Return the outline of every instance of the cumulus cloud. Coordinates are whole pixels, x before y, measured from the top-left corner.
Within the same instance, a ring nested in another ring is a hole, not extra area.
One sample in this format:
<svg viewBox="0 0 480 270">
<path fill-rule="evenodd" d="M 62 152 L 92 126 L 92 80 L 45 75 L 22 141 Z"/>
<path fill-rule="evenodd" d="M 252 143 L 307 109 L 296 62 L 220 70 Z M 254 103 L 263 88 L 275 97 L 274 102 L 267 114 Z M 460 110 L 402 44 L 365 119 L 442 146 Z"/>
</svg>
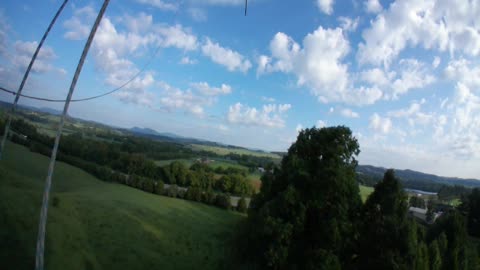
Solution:
<svg viewBox="0 0 480 270">
<path fill-rule="evenodd" d="M 328 15 L 331 15 L 333 12 L 333 8 L 334 0 L 316 0 L 316 4 L 320 11 Z"/>
<path fill-rule="evenodd" d="M 228 48 L 224 48 L 217 43 L 212 42 L 208 37 L 202 47 L 202 53 L 216 63 L 225 66 L 230 71 L 236 71 L 247 72 L 252 66 L 251 62 L 239 53 Z"/>
<path fill-rule="evenodd" d="M 188 56 L 183 56 L 185 57 L 182 57 L 179 63 L 183 65 L 194 65 L 198 63 L 198 61 L 194 59 L 189 58 Z"/>
<path fill-rule="evenodd" d="M 152 16 L 141 12 L 136 16 L 124 15 L 116 24 L 108 17 L 103 18 L 92 45 L 92 54 L 95 60 L 95 65 L 97 69 L 105 74 L 105 84 L 112 87 L 117 87 L 136 77 L 114 95 L 124 102 L 149 106 L 153 105 L 154 95 L 147 89 L 155 84 L 154 72 L 148 70 L 137 76 L 140 70 L 134 62 L 128 58 L 133 54 L 139 54 L 150 51 L 155 47 L 173 47 L 187 51 L 196 49 L 198 45 L 197 37 L 189 32 L 191 31 L 178 24 L 172 26 L 154 24 Z M 68 19 L 64 25 L 67 30 L 64 36 L 67 39 L 83 39 L 90 29 L 89 23 L 92 19 L 93 10 L 89 5 L 75 10 L 72 18 Z"/>
<path fill-rule="evenodd" d="M 348 17 L 344 17 L 342 16 L 338 18 L 338 20 L 342 29 L 347 32 L 353 32 L 357 29 L 359 21 L 359 17 L 358 17 L 354 19 Z"/>
<path fill-rule="evenodd" d="M 405 48 L 421 46 L 425 49 L 434 49 L 440 51 L 448 51 L 452 54 L 458 52 L 473 56 L 477 56 L 480 52 L 480 34 L 477 30 L 480 24 L 478 14 L 480 14 L 480 5 L 475 1 L 462 0 L 458 1 L 426 1 L 407 0 L 393 2 L 388 9 L 381 12 L 371 23 L 370 27 L 362 32 L 364 42 L 360 43 L 357 54 L 357 58 L 360 63 L 380 64 L 389 65 Z"/>
<path fill-rule="evenodd" d="M 291 104 L 271 104 L 265 105 L 260 109 L 246 105 L 239 103 L 237 103 L 229 107 L 227 118 L 228 122 L 236 124 L 251 126 L 258 126 L 270 128 L 281 128 L 285 126 L 285 121 L 284 119 L 286 111 L 291 108 Z"/>
<path fill-rule="evenodd" d="M 434 119 L 434 115 L 429 113 L 422 112 L 421 109 L 421 103 L 416 102 L 412 102 L 412 103 L 408 108 L 397 110 L 389 111 L 387 114 L 388 116 L 398 118 L 402 118 L 407 120 L 410 126 L 421 125 L 426 125 L 431 123 Z"/>
<path fill-rule="evenodd" d="M 421 89 L 435 82 L 435 78 L 426 64 L 415 59 L 401 59 L 397 65 L 395 65 L 395 71 L 390 71 L 379 68 L 373 68 L 364 70 L 359 73 L 359 79 L 363 82 L 383 90 L 385 99 L 396 99 L 414 89 Z"/>
<path fill-rule="evenodd" d="M 276 101 L 276 99 L 272 97 L 268 97 L 262 96 L 261 99 L 262 101 L 272 103 Z"/>
<path fill-rule="evenodd" d="M 377 13 L 381 12 L 383 8 L 379 1 L 380 0 L 366 0 L 368 1 L 364 2 L 365 8 L 366 11 L 370 13 Z"/>
<path fill-rule="evenodd" d="M 207 5 L 226 6 L 232 6 L 245 5 L 245 1 L 243 0 L 190 0 L 190 2 L 197 4 Z"/>
<path fill-rule="evenodd" d="M 318 128 L 322 128 L 327 126 L 327 123 L 326 122 L 322 120 L 318 120 L 316 124 L 317 129 Z"/>
<path fill-rule="evenodd" d="M 205 10 L 200 8 L 196 8 L 192 7 L 187 10 L 188 13 L 192 19 L 198 22 L 203 22 L 207 20 L 207 14 Z"/>
<path fill-rule="evenodd" d="M 14 48 L 15 52 L 11 58 L 11 60 L 14 66 L 23 71 L 27 68 L 36 49 L 38 45 L 37 41 L 32 42 L 16 41 L 14 44 Z M 32 68 L 32 72 L 43 73 L 51 71 L 55 69 L 53 65 L 52 66 L 52 61 L 57 58 L 57 57 L 52 47 L 47 46 L 43 46 L 39 53 L 35 62 Z"/>
<path fill-rule="evenodd" d="M 359 114 L 358 113 L 351 110 L 352 109 L 345 108 L 341 110 L 340 113 L 343 117 L 350 118 L 359 118 Z"/>
<path fill-rule="evenodd" d="M 444 71 L 446 78 L 455 81 L 459 81 L 463 84 L 472 89 L 480 89 L 480 66 L 475 66 L 468 60 L 463 58 L 459 59 L 450 61 Z"/>
<path fill-rule="evenodd" d="M 199 82 L 197 83 L 192 83 L 191 86 L 196 89 L 201 93 L 204 95 L 209 96 L 214 96 L 230 94 L 232 91 L 232 87 L 226 84 L 223 84 L 219 87 L 214 87 L 205 82 Z"/>
<path fill-rule="evenodd" d="M 79 8 L 74 10 L 74 15 L 70 18 L 65 21 L 63 25 L 68 31 L 64 35 L 65 38 L 71 40 L 82 40 L 87 38 L 91 29 L 91 25 L 92 25 L 96 15 L 96 13 L 92 6 L 84 6 L 86 7 Z"/>
<path fill-rule="evenodd" d="M 375 132 L 383 134 L 387 134 L 391 131 L 392 127 L 392 123 L 389 117 L 382 117 L 375 113 L 370 117 L 369 126 L 369 127 L 375 131 Z"/>
<path fill-rule="evenodd" d="M 178 10 L 178 5 L 177 3 L 173 3 L 161 0 L 137 0 L 138 3 L 148 5 L 161 10 L 166 11 L 174 11 Z"/>
</svg>

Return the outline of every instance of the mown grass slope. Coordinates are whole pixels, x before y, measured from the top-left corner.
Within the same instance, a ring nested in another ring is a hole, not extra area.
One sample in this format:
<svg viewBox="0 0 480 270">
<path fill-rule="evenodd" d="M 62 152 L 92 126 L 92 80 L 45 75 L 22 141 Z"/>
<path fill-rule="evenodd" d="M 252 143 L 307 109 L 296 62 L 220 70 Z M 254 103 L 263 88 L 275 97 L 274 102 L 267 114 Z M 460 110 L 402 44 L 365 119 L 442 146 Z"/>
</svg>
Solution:
<svg viewBox="0 0 480 270">
<path fill-rule="evenodd" d="M 46 250 L 46 269 L 225 269 L 231 266 L 230 252 L 231 240 L 237 225 L 244 217 L 239 214 L 192 202 L 164 197 L 147 193 L 121 185 L 102 182 L 81 170 L 57 161 L 48 216 Z M 30 152 L 25 148 L 8 142 L 4 160 L 0 161 L 0 269 L 33 269 L 36 238 L 41 201 L 48 161 L 46 157 Z M 54 200 L 58 202 L 57 206 L 52 205 Z"/>
</svg>

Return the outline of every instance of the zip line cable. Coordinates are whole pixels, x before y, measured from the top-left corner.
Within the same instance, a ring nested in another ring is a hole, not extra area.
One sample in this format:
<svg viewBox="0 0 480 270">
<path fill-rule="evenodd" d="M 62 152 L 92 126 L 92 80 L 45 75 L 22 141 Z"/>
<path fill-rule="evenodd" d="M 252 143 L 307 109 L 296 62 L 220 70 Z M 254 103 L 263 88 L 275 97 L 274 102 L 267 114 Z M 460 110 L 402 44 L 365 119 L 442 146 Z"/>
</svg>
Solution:
<svg viewBox="0 0 480 270">
<path fill-rule="evenodd" d="M 158 53 L 161 47 L 159 44 L 145 65 L 133 76 L 128 80 L 121 85 L 111 90 L 101 94 L 85 98 L 71 99 L 71 102 L 79 102 L 91 100 L 98 98 L 103 97 L 118 91 L 125 87 L 141 75 L 146 70 Z M 66 102 L 66 100 L 60 99 L 52 99 L 33 96 L 22 94 L 19 95 L 22 97 L 35 100 L 50 102 Z M 2 91 L 15 95 L 18 93 L 16 92 L 0 86 L 0 91 Z"/>
<path fill-rule="evenodd" d="M 85 45 L 75 72 L 71 84 L 64 107 L 56 135 L 48 170 L 43 197 L 40 217 L 36 251 L 35 270 L 44 270 L 44 250 L 48 207 L 51 185 L 58 148 L 64 124 L 71 99 L 85 60 L 96 32 L 108 5 L 110 0 L 105 0 L 99 12 L 91 30 L 89 36 Z"/>
<path fill-rule="evenodd" d="M 28 66 L 18 90 L 15 94 L 16 95 L 12 106 L 11 111 L 8 115 L 8 119 L 5 128 L 3 137 L 0 146 L 0 160 L 1 160 L 6 140 L 11 125 L 12 117 L 15 113 L 16 109 L 21 93 L 29 75 L 31 69 L 43 44 L 47 37 L 51 29 L 68 1 L 69 0 L 64 0 L 64 1 L 56 13 L 49 25 L 41 40 L 36 49 Z"/>
</svg>

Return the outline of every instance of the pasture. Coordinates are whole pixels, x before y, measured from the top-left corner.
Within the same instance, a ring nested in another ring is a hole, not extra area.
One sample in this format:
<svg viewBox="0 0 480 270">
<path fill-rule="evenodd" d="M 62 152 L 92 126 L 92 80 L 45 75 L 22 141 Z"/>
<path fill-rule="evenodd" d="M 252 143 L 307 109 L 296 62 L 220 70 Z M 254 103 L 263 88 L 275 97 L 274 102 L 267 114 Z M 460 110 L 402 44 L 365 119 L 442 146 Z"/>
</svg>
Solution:
<svg viewBox="0 0 480 270">
<path fill-rule="evenodd" d="M 200 265 L 202 269 L 221 269 L 230 268 L 232 262 L 230 249 L 233 245 L 231 240 L 238 224 L 246 216 L 233 212 L 224 210 L 198 203 L 155 195 L 118 184 L 105 183 L 79 169 L 57 161 L 53 182 L 48 217 L 46 244 L 46 269 L 197 269 Z M 0 257 L 0 269 L 33 269 L 40 205 L 49 158 L 31 152 L 19 145 L 8 143 L 4 158 L 0 163 Z"/>
</svg>

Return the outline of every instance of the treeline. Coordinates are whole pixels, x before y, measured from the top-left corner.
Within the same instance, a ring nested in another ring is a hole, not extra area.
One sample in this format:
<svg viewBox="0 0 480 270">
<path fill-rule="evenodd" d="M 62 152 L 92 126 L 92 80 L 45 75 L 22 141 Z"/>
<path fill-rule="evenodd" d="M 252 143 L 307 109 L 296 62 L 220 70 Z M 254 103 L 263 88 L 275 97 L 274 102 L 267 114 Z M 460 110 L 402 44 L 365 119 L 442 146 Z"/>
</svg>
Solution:
<svg viewBox="0 0 480 270">
<path fill-rule="evenodd" d="M 57 159 L 84 170 L 103 181 L 120 183 L 152 193 L 196 201 L 218 206 L 224 208 L 230 208 L 230 194 L 241 196 L 250 196 L 254 193 L 254 189 L 246 177 L 245 170 L 231 168 L 214 170 L 210 167 L 204 164 L 195 163 L 189 168 L 179 161 L 162 167 L 158 166 L 144 154 L 132 153 L 133 149 L 138 150 L 143 148 L 144 144 L 135 144 L 135 139 L 127 138 L 125 144 L 113 143 L 82 138 L 78 133 L 62 137 Z M 36 152 L 50 157 L 54 139 L 37 132 L 35 127 L 22 120 L 13 120 L 11 140 L 28 147 L 32 152 Z M 223 174 L 217 181 L 214 172 Z M 164 188 L 164 184 L 168 184 L 170 188 Z M 242 205 L 239 210 L 246 211 Z"/>
<path fill-rule="evenodd" d="M 363 205 L 355 175 L 356 159 L 359 153 L 359 144 L 347 127 L 330 127 L 320 129 L 314 128 L 301 131 L 296 141 L 290 148 L 279 167 L 263 176 L 261 190 L 253 199 L 246 223 L 238 238 L 240 255 L 258 269 L 415 269 L 419 270 L 462 269 L 480 269 L 480 248 L 478 242 L 472 241 L 470 237 L 480 235 L 480 190 L 476 190 L 469 195 L 462 206 L 463 211 L 453 210 L 446 212 L 431 226 L 425 226 L 416 222 L 408 214 L 408 197 L 393 170 L 387 170 L 382 180 L 375 185 L 374 191 Z"/>
</svg>

